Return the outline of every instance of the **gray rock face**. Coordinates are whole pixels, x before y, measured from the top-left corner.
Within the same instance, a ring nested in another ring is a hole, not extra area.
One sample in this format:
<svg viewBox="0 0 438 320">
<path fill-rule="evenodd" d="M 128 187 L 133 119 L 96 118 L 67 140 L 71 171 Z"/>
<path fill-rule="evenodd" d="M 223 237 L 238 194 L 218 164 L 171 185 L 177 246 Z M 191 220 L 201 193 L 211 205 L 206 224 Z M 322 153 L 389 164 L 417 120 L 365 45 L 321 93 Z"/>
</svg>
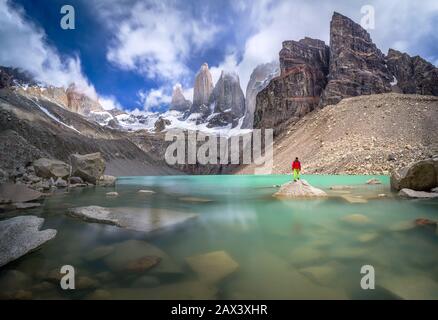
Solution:
<svg viewBox="0 0 438 320">
<path fill-rule="evenodd" d="M 239 118 L 244 115 L 245 105 L 245 100 L 243 92 L 240 86 L 240 82 L 239 77 L 236 73 L 232 72 L 225 72 L 223 70 L 219 79 L 214 88 L 209 100 L 209 104 L 214 113 L 221 113 L 230 110 L 234 118 Z"/>
<path fill-rule="evenodd" d="M 419 191 L 429 191 L 434 188 L 438 186 L 438 158 L 434 158 L 417 162 L 398 171 L 392 172 L 390 180 L 391 188 L 398 191 L 405 188 L 414 190 Z"/>
<path fill-rule="evenodd" d="M 165 210 L 153 209 L 123 208 L 106 208 L 98 206 L 89 206 L 74 208 L 69 210 L 69 215 L 91 222 L 104 223 L 132 230 L 140 231 L 148 233 L 173 227 L 174 227 L 198 216 L 195 214 L 190 214 L 179 212 L 174 212 Z"/>
<path fill-rule="evenodd" d="M 36 175 L 43 178 L 59 178 L 57 177 L 63 178 L 67 177 L 70 173 L 70 166 L 64 162 L 58 160 L 43 158 L 34 161 L 33 166 L 35 170 Z"/>
<path fill-rule="evenodd" d="M 327 193 L 319 189 L 312 186 L 305 180 L 302 179 L 295 182 L 291 181 L 282 185 L 278 191 L 274 195 L 274 197 L 283 198 L 307 198 L 322 197 L 326 197 Z"/>
<path fill-rule="evenodd" d="M 196 76 L 195 81 L 194 89 L 193 104 L 191 109 L 191 113 L 196 113 L 201 111 L 201 106 L 208 106 L 210 96 L 213 91 L 213 83 L 211 74 L 208 67 L 208 63 L 204 63 Z"/>
<path fill-rule="evenodd" d="M 245 116 L 242 124 L 242 128 L 247 128 L 252 129 L 254 121 L 254 113 L 256 106 L 256 100 L 257 94 L 265 88 L 269 83 L 272 79 L 280 75 L 280 70 L 278 61 L 272 61 L 274 62 L 259 65 L 254 69 L 251 75 L 246 89 L 245 112 Z"/>
<path fill-rule="evenodd" d="M 39 199 L 42 195 L 42 193 L 29 188 L 24 185 L 20 184 L 8 183 L 0 184 L 0 202 L 6 203 L 13 202 L 19 203 L 20 202 L 26 202 L 35 200 Z"/>
<path fill-rule="evenodd" d="M 390 92 L 392 78 L 385 64 L 385 57 L 372 41 L 369 33 L 358 24 L 346 17 L 340 14 L 335 12 L 332 18 L 330 28 L 330 70 L 328 78 L 328 83 L 323 96 L 322 105 L 337 104 L 344 97 Z"/>
<path fill-rule="evenodd" d="M 190 109 L 191 105 L 191 102 L 184 97 L 182 89 L 180 85 L 176 85 L 173 90 L 172 99 L 170 107 L 170 110 L 174 110 L 184 112 Z"/>
<path fill-rule="evenodd" d="M 268 86 L 257 94 L 256 103 L 256 109 L 254 113 L 254 128 L 270 128 L 274 129 L 274 134 L 278 133 L 288 124 L 297 120 L 314 109 L 319 105 L 321 95 L 326 83 L 326 76 L 328 68 L 328 62 L 329 50 L 322 40 L 306 38 L 299 41 L 284 41 L 282 50 L 280 52 L 280 61 L 281 75 L 271 80 Z"/>
<path fill-rule="evenodd" d="M 418 56 L 412 57 L 405 53 L 402 53 L 393 49 L 389 49 L 386 59 L 388 68 L 395 78 L 396 82 L 395 86 L 399 88 L 401 92 L 407 94 L 438 95 L 438 70 L 435 66 Z"/>
<path fill-rule="evenodd" d="M 3 239 L 0 243 L 0 267 L 38 248 L 46 242 L 52 239 L 56 236 L 57 231 L 52 229 L 48 229 L 40 231 L 40 229 L 44 221 L 44 219 L 34 216 L 20 216 L 5 220 L 0 221 L 0 239 Z"/>
<path fill-rule="evenodd" d="M 72 175 L 77 176 L 83 179 L 84 181 L 96 184 L 97 180 L 102 176 L 105 170 L 105 162 L 100 152 L 89 154 L 84 155 L 76 154 L 71 155 L 72 171 Z"/>
</svg>

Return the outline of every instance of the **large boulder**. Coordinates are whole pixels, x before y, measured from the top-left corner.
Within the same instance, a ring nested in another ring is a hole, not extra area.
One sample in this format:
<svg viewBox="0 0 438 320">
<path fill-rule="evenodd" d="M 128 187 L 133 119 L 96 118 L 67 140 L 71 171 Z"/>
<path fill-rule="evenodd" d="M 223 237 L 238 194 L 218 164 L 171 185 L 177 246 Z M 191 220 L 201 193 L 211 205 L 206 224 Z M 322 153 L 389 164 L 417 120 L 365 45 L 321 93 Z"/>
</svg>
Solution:
<svg viewBox="0 0 438 320">
<path fill-rule="evenodd" d="M 431 159 L 419 161 L 401 169 L 397 171 L 392 172 L 390 181 L 392 189 L 398 191 L 405 188 L 414 190 L 419 191 L 429 191 L 434 188 L 438 186 L 438 158 Z"/>
<path fill-rule="evenodd" d="M 89 182 L 95 184 L 98 180 L 103 174 L 105 170 L 105 162 L 100 152 L 89 154 L 84 155 L 76 154 L 71 155 L 72 171 L 72 175 L 82 178 L 84 181 Z"/>
<path fill-rule="evenodd" d="M 0 239 L 3 239 L 0 243 L 0 267 L 38 248 L 43 244 L 56 236 L 57 231 L 52 229 L 40 230 L 41 227 L 45 219 L 34 216 L 19 216 L 6 220 L 0 221 Z"/>
<path fill-rule="evenodd" d="M 35 174 L 40 177 L 45 178 L 64 178 L 70 175 L 70 166 L 64 162 L 57 160 L 45 158 L 41 158 L 34 161 L 33 166 L 35 170 Z"/>
<path fill-rule="evenodd" d="M 284 184 L 280 187 L 279 191 L 274 194 L 275 197 L 282 198 L 307 198 L 322 197 L 326 197 L 327 193 L 319 189 L 312 186 L 305 180 L 299 180 L 295 182 L 293 181 Z"/>
</svg>

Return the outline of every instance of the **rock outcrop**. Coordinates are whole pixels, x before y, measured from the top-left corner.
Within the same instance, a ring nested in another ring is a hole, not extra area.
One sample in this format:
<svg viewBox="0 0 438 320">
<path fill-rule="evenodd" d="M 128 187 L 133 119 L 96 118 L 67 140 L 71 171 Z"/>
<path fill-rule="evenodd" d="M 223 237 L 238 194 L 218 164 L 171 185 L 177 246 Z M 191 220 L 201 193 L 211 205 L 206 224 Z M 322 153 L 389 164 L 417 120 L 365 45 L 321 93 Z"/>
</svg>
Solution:
<svg viewBox="0 0 438 320">
<path fill-rule="evenodd" d="M 6 183 L 0 185 L 0 203 L 19 203 L 38 200 L 43 194 L 35 190 L 29 188 L 22 184 Z"/>
<path fill-rule="evenodd" d="M 185 98 L 182 89 L 181 85 L 176 85 L 173 90 L 171 103 L 170 108 L 170 110 L 174 110 L 184 112 L 190 109 L 191 106 L 191 102 Z"/>
<path fill-rule="evenodd" d="M 158 117 L 160 118 L 155 122 L 154 126 L 155 132 L 162 132 L 166 127 L 167 126 L 171 124 L 171 121 L 162 117 Z"/>
<path fill-rule="evenodd" d="M 418 191 L 429 191 L 434 188 L 438 187 L 438 157 L 436 157 L 431 159 L 419 161 L 414 163 L 399 170 L 392 172 L 390 181 L 391 183 L 391 188 L 398 191 L 402 189 L 410 189 Z"/>
<path fill-rule="evenodd" d="M 204 63 L 196 76 L 195 80 L 193 100 L 193 104 L 190 110 L 190 113 L 208 113 L 209 108 L 208 107 L 210 96 L 213 91 L 213 83 L 211 74 L 208 67 L 208 63 Z"/>
<path fill-rule="evenodd" d="M 38 248 L 42 245 L 56 236 L 57 231 L 52 229 L 40 230 L 40 229 L 44 222 L 44 219 L 34 216 L 20 216 L 5 220 L 0 221 L 0 239 L 3 239 L 0 243 L 0 267 Z"/>
<path fill-rule="evenodd" d="M 358 24 L 346 17 L 336 12 L 333 15 L 330 26 L 330 67 L 327 86 L 324 92 L 322 104 L 325 105 L 338 103 L 344 97 L 390 92 L 392 78 L 385 64 L 385 57 L 372 41 L 369 33 Z"/>
<path fill-rule="evenodd" d="M 252 129 L 254 121 L 254 113 L 256 106 L 256 100 L 257 94 L 265 88 L 269 83 L 272 79 L 280 75 L 280 70 L 278 61 L 272 61 L 274 62 L 259 65 L 255 68 L 251 74 L 250 79 L 247 85 L 245 98 L 245 116 L 242 123 L 242 128 L 247 129 Z"/>
<path fill-rule="evenodd" d="M 256 109 L 254 115 L 254 128 L 274 128 L 274 134 L 279 132 L 288 124 L 297 120 L 317 107 L 320 102 L 320 97 L 326 84 L 326 75 L 328 71 L 329 63 L 329 49 L 322 40 L 306 38 L 299 41 L 287 41 L 283 42 L 283 47 L 280 53 L 280 63 L 281 75 L 271 80 L 268 86 L 257 95 L 256 102 Z"/>
<path fill-rule="evenodd" d="M 96 184 L 100 177 L 104 174 L 105 168 L 105 162 L 100 152 L 89 154 L 84 155 L 76 154 L 71 155 L 72 175 L 82 178 L 85 181 L 94 184 Z"/>
<path fill-rule="evenodd" d="M 326 197 L 327 193 L 320 189 L 316 188 L 312 186 L 305 180 L 301 180 L 288 182 L 282 185 L 278 191 L 274 195 L 274 197 L 281 198 L 307 198 L 322 197 Z"/>
<path fill-rule="evenodd" d="M 399 196 L 407 198 L 421 199 L 425 199 L 438 198 L 438 193 L 434 192 L 417 191 L 410 189 L 406 188 L 402 188 L 398 194 Z"/>
<path fill-rule="evenodd" d="M 402 53 L 393 49 L 389 49 L 386 59 L 388 68 L 394 77 L 393 84 L 395 86 L 403 93 L 407 94 L 438 95 L 438 70 L 435 66 L 418 56 L 412 57 L 405 53 Z"/>
</svg>

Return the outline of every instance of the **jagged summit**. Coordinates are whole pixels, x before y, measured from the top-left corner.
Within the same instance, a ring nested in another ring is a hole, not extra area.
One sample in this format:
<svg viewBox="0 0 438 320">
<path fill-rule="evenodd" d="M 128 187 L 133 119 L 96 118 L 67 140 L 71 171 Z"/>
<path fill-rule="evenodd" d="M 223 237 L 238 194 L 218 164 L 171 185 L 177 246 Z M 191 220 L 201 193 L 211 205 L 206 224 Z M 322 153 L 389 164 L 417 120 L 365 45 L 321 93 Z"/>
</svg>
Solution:
<svg viewBox="0 0 438 320">
<path fill-rule="evenodd" d="M 182 86 L 178 84 L 174 86 L 173 90 L 171 103 L 170 108 L 170 110 L 174 110 L 184 112 L 190 109 L 191 105 L 191 102 L 185 98 L 183 93 Z"/>
</svg>

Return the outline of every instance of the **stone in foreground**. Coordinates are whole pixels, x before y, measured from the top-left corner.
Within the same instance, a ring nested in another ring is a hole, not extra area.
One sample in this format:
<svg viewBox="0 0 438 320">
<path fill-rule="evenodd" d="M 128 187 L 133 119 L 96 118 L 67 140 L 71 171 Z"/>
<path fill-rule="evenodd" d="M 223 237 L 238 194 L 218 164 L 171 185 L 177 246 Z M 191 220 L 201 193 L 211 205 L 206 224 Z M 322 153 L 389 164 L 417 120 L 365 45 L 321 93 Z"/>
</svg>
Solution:
<svg viewBox="0 0 438 320">
<path fill-rule="evenodd" d="M 322 197 L 326 197 L 327 193 L 320 189 L 316 188 L 312 186 L 305 180 L 299 180 L 295 182 L 291 181 L 286 183 L 281 186 L 279 190 L 274 195 L 274 197 L 283 198 L 307 198 Z"/>
<path fill-rule="evenodd" d="M 42 245 L 56 236 L 57 231 L 52 229 L 40 230 L 41 227 L 45 219 L 34 216 L 19 216 L 6 220 L 0 221 L 0 239 L 2 239 L 0 243 L 0 267 L 12 261 L 17 259 L 26 254 L 38 248 Z"/>
<path fill-rule="evenodd" d="M 186 258 L 186 260 L 189 265 L 199 276 L 201 280 L 211 284 L 217 283 L 230 274 L 236 271 L 239 266 L 238 263 L 233 260 L 227 252 L 223 251 L 217 251 L 203 254 Z"/>
<path fill-rule="evenodd" d="M 399 196 L 403 197 L 412 198 L 423 199 L 438 198 L 438 193 L 432 192 L 417 191 L 405 188 L 399 192 Z"/>
<path fill-rule="evenodd" d="M 106 208 L 98 206 L 89 206 L 74 208 L 69 210 L 69 215 L 82 219 L 85 221 L 109 224 L 128 229 L 147 233 L 164 229 L 174 227 L 194 218 L 198 216 L 196 214 L 192 214 L 158 209 L 138 208 L 128 208 L 124 207 L 118 208 Z"/>
</svg>

